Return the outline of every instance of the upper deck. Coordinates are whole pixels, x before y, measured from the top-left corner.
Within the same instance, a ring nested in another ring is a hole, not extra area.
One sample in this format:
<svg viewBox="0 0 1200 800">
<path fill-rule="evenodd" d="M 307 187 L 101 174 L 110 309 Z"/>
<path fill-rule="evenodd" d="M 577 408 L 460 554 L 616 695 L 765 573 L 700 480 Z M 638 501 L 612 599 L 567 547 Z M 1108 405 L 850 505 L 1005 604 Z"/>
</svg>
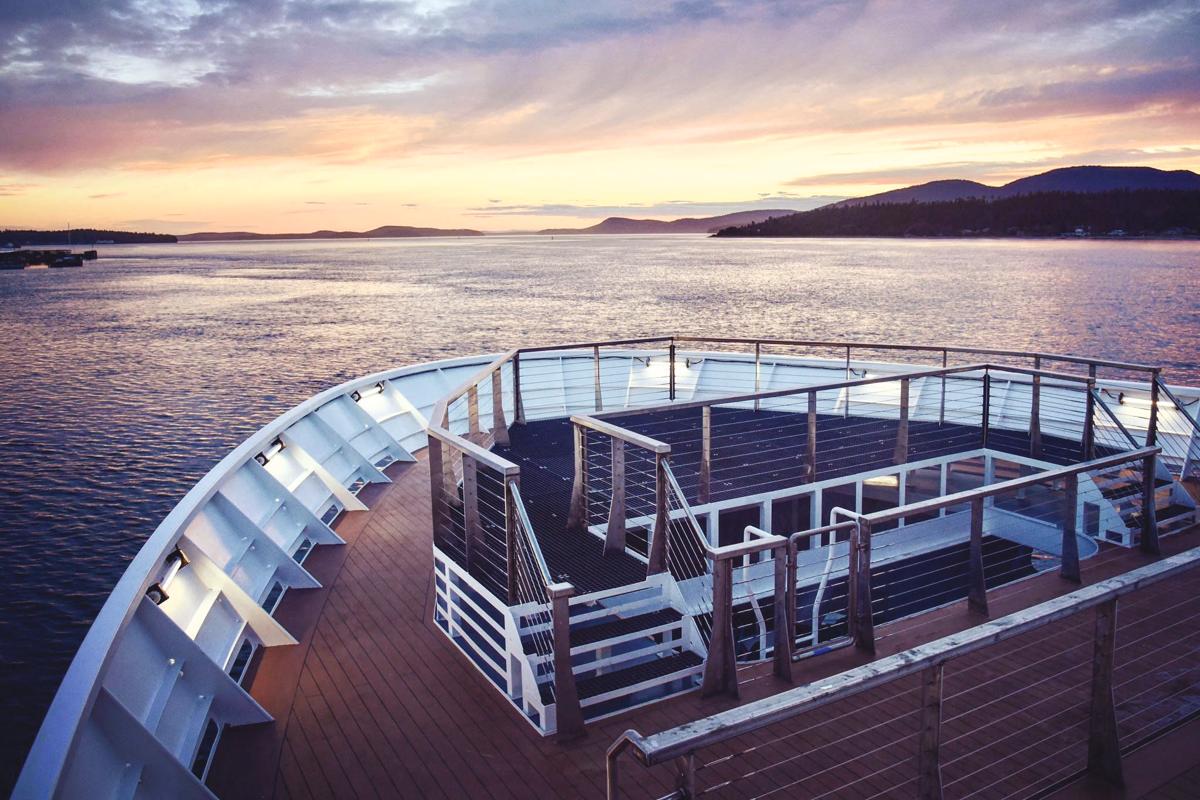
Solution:
<svg viewBox="0 0 1200 800">
<path fill-rule="evenodd" d="M 183 796 L 527 794 L 531 783 L 558 796 L 603 791 L 603 749 L 631 724 L 644 733 L 702 717 L 733 703 L 809 681 L 977 622 L 979 594 L 993 616 L 1075 588 L 1057 572 L 1093 580 L 1143 564 L 1159 541 L 1166 553 L 1190 543 L 1196 506 L 1178 480 L 1196 469 L 1195 393 L 1165 385 L 1151 368 L 1042 355 L 982 354 L 1010 362 L 947 364 L 952 348 L 932 350 L 947 366 L 813 357 L 810 346 L 755 342 L 686 351 L 674 341 L 575 346 L 411 368 L 353 382 L 323 394 L 263 430 L 214 471 L 155 534 L 99 619 L 50 714 L 65 727 L 42 735 L 18 788 L 18 796 L 75 796 L 118 761 L 114 794 Z M 1051 357 L 1079 368 L 1074 373 L 1042 370 Z M 582 741 L 560 744 L 544 735 L 583 731 Z M 668 789 L 666 772 L 645 785 Z"/>
</svg>

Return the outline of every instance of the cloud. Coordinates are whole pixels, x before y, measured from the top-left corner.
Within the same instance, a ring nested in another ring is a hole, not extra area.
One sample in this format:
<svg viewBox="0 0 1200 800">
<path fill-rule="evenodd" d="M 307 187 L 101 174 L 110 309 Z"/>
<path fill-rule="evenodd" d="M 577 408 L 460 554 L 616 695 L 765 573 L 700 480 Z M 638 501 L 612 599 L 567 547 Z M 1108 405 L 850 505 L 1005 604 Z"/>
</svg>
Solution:
<svg viewBox="0 0 1200 800">
<path fill-rule="evenodd" d="M 0 196 L 19 196 L 25 194 L 31 189 L 37 188 L 37 184 L 17 183 L 0 184 Z"/>
<path fill-rule="evenodd" d="M 42 173 L 115 165 L 130 169 L 199 168 L 248 162 L 300 160 L 326 164 L 362 163 L 452 152 L 504 155 L 761 139 L 991 120 L 1003 122 L 1069 115 L 1146 115 L 1142 129 L 1152 136 L 1158 118 L 1195 114 L 1200 100 L 1196 41 L 1200 39 L 1200 7 L 1188 0 L 992 4 L 922 0 L 903 4 L 703 0 L 663 3 L 598 0 L 583 4 L 482 0 L 445 4 L 364 0 L 271 0 L 210 6 L 166 0 L 127 0 L 63 4 L 16 0 L 7 4 L 0 39 L 0 166 Z"/>
<path fill-rule="evenodd" d="M 704 201 L 674 200 L 655 204 L 632 203 L 621 205 L 597 205 L 559 203 L 528 205 L 492 205 L 467 209 L 467 214 L 477 217 L 527 216 L 565 216 L 595 218 L 617 216 L 682 218 L 690 216 L 705 217 L 750 210 L 769 209 L 807 210 L 847 198 L 840 196 L 819 196 L 799 197 L 789 194 L 761 197 L 755 200 L 733 201 Z"/>
<path fill-rule="evenodd" d="M 970 161 L 938 162 L 920 165 L 881 169 L 817 174 L 798 177 L 785 182 L 790 186 L 865 185 L 898 184 L 907 185 L 947 179 L 968 179 L 999 184 L 1011 180 L 1014 175 L 1027 175 L 1058 167 L 1095 164 L 1112 165 L 1145 165 L 1164 160 L 1174 161 L 1190 155 L 1200 160 L 1200 147 L 1182 147 L 1162 150 L 1126 149 L 1115 149 L 1077 152 L 1038 159 L 998 161 Z"/>
<path fill-rule="evenodd" d="M 111 193 L 102 193 L 92 194 L 88 195 L 88 199 L 105 199 L 117 197 L 121 196 L 125 193 L 121 192 L 115 192 Z"/>
</svg>

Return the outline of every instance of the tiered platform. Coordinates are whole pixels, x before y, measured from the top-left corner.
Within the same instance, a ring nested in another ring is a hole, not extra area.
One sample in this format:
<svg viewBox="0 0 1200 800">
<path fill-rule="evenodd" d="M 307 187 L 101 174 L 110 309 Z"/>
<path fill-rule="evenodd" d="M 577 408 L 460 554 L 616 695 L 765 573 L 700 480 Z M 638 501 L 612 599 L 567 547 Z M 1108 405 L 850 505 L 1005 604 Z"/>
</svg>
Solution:
<svg viewBox="0 0 1200 800">
<path fill-rule="evenodd" d="M 688 694 L 589 724 L 587 737 L 564 745 L 538 735 L 430 620 L 434 594 L 427 556 L 431 541 L 427 464 L 422 460 L 389 468 L 394 485 L 371 487 L 371 512 L 349 512 L 334 526 L 347 542 L 346 547 L 319 547 L 308 563 L 325 588 L 286 596 L 278 613 L 299 631 L 300 647 L 266 649 L 249 683 L 251 693 L 275 716 L 275 723 L 227 731 L 222 738 L 208 784 L 220 798 L 433 797 L 604 797 L 604 750 L 625 728 L 655 732 L 738 704 L 733 700 Z M 1163 585 L 1121 611 L 1120 634 L 1136 638 L 1162 624 L 1155 614 L 1168 604 L 1179 617 L 1200 614 L 1200 570 Z M 877 656 L 883 657 L 980 622 L 960 603 L 879 628 Z M 1167 796 L 1174 782 L 1200 763 L 1200 730 L 1193 721 L 1173 735 L 1192 745 L 1179 748 L 1179 756 L 1148 769 L 1129 768 L 1130 796 Z M 1046 574 L 990 592 L 993 618 L 1075 589 L 1056 575 Z M 1150 560 L 1137 551 L 1107 545 L 1082 567 L 1085 585 L 1127 571 Z M 1024 668 L 1032 681 L 1057 669 L 1034 641 L 1011 658 L 985 666 L 976 679 Z M 865 662 L 853 649 L 797 663 L 797 683 L 811 682 Z M 788 689 L 764 664 L 741 670 L 742 703 Z M 830 707 L 814 735 L 832 743 L 856 731 L 854 708 Z M 645 770 L 641 796 L 658 796 L 671 791 L 671 772 Z M 810 797 L 857 776 L 863 765 L 815 777 Z M 1178 651 L 1153 651 L 1138 665 L 1148 684 Z M 912 706 L 870 694 L 857 705 L 904 716 Z M 1163 540 L 1167 554 L 1200 544 L 1200 528 Z M 888 796 L 888 775 L 865 780 L 859 796 Z M 1062 687 L 1049 680 L 1036 690 L 1047 705 L 1055 703 Z M 1048 629 L 1035 638 L 1056 650 L 1064 630 Z M 1200 647 L 1195 628 L 1183 632 L 1182 647 Z M 965 774 L 989 764 L 967 760 L 960 765 Z M 833 760 L 850 760 L 853 753 L 834 746 Z M 959 721 L 963 730 L 985 721 L 984 716 Z M 1024 722 L 1016 716 L 1005 724 L 1017 731 Z"/>
</svg>

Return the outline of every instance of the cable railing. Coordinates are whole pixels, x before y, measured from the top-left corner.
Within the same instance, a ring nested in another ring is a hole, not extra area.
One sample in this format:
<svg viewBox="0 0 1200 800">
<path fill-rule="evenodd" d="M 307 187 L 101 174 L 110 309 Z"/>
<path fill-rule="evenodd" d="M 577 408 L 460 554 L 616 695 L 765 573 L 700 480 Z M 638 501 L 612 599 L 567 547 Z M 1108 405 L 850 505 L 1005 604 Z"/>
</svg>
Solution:
<svg viewBox="0 0 1200 800">
<path fill-rule="evenodd" d="M 899 793 L 923 798 L 1028 797 L 1060 787 L 1087 773 L 1119 785 L 1123 778 L 1122 756 L 1196 715 L 1195 706 L 1184 701 L 1200 687 L 1200 634 L 1187 622 L 1200 608 L 1200 595 L 1195 590 L 1200 549 L 1193 549 L 998 619 L 812 683 L 649 736 L 628 730 L 607 749 L 607 797 L 614 800 L 632 792 L 623 777 L 626 750 L 645 767 L 675 764 L 666 798 L 729 797 L 875 797 Z M 663 784 L 659 781 L 637 780 L 638 788 Z"/>
</svg>

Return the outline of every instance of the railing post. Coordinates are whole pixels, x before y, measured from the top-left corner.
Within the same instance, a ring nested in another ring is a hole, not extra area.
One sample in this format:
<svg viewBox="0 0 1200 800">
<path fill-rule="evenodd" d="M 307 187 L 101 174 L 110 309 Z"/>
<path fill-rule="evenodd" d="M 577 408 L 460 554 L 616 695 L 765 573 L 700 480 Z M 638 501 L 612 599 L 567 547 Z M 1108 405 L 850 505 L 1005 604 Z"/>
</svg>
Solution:
<svg viewBox="0 0 1200 800">
<path fill-rule="evenodd" d="M 1087 386 L 1087 395 L 1085 405 L 1085 414 L 1082 443 L 1082 456 L 1084 460 L 1091 460 L 1095 458 L 1095 429 L 1094 425 L 1096 397 L 1095 380 L 1089 379 Z"/>
<path fill-rule="evenodd" d="M 1078 542 L 1076 534 L 1076 526 L 1078 499 L 1078 474 L 1072 473 L 1064 477 L 1064 494 L 1062 510 L 1063 516 L 1062 550 L 1060 574 L 1062 578 L 1077 583 L 1081 583 Z"/>
<path fill-rule="evenodd" d="M 678 758 L 679 770 L 676 783 L 676 796 L 682 800 L 694 800 L 697 796 L 696 771 L 696 757 L 694 752 Z"/>
<path fill-rule="evenodd" d="M 569 599 L 574 593 L 574 587 L 568 583 L 557 583 L 547 587 L 551 598 L 552 614 L 553 648 L 556 719 L 556 735 L 560 741 L 577 737 L 584 733 L 584 723 L 570 657 L 570 628 Z"/>
<path fill-rule="evenodd" d="M 512 476 L 505 479 L 505 539 L 506 569 L 508 605 L 512 606 L 518 603 L 518 567 L 516 563 L 517 555 L 517 538 L 518 514 L 513 493 L 513 485 L 519 485 L 519 476 Z"/>
<path fill-rule="evenodd" d="M 761 342 L 755 342 L 755 374 L 754 393 L 760 392 L 761 382 Z M 760 410 L 760 399 L 756 397 L 754 400 L 754 409 L 756 412 Z"/>
<path fill-rule="evenodd" d="M 501 369 L 497 369 L 492 373 L 491 380 L 492 406 L 492 436 L 494 444 L 507 445 L 511 441 L 508 433 L 508 427 L 503 404 L 503 390 Z"/>
<path fill-rule="evenodd" d="M 981 422 L 981 447 L 985 449 L 988 447 L 988 441 L 990 418 L 990 371 L 986 370 L 982 380 L 982 399 Z"/>
<path fill-rule="evenodd" d="M 1034 458 L 1040 458 L 1042 451 L 1042 442 L 1040 422 L 1040 399 L 1041 375 L 1034 374 L 1031 380 L 1031 404 L 1029 429 L 1030 447 L 1030 455 Z M 1041 366 L 1040 356 L 1034 356 L 1034 370 L 1040 370 Z"/>
<path fill-rule="evenodd" d="M 924 670 L 922 674 L 920 729 L 918 760 L 918 776 L 917 797 L 921 800 L 939 800 L 943 797 L 940 763 L 940 731 L 942 712 L 942 698 L 944 663 L 939 663 Z"/>
<path fill-rule="evenodd" d="M 939 416 L 939 427 L 943 427 L 945 420 L 946 386 L 946 376 L 944 372 L 941 377 Z M 942 366 L 943 370 L 948 369 L 948 351 L 944 349 L 943 352 Z"/>
<path fill-rule="evenodd" d="M 708 652 L 704 667 L 702 686 L 702 696 L 706 697 L 718 694 L 726 694 L 738 698 L 738 689 L 733 634 L 732 591 L 732 558 L 719 558 L 714 561 L 712 599 L 713 603 L 712 628 Z"/>
<path fill-rule="evenodd" d="M 870 521 L 861 517 L 851 533 L 850 549 L 851 553 L 850 598 L 852 605 L 850 611 L 851 633 L 855 647 L 861 651 L 871 654 L 875 654 L 875 639 L 873 631 L 870 542 L 871 538 L 871 528 Z"/>
<path fill-rule="evenodd" d="M 807 452 L 808 481 L 814 483 L 817 479 L 817 432 L 818 428 L 817 409 L 817 393 L 813 391 L 808 391 L 808 400 L 807 439 L 806 438 Z"/>
<path fill-rule="evenodd" d="M 623 440 L 613 437 L 611 447 L 612 468 L 611 481 L 611 500 L 604 549 L 604 553 L 624 552 L 626 545 L 626 536 L 627 532 L 625 451 L 625 444 Z"/>
<path fill-rule="evenodd" d="M 673 337 L 668 348 L 669 366 L 669 399 L 673 402 L 676 398 L 676 367 L 675 363 L 676 357 L 676 346 Z"/>
<path fill-rule="evenodd" d="M 1117 599 L 1114 598 L 1096 607 L 1088 743 L 1087 771 L 1118 786 L 1124 785 L 1122 764 L 1114 700 L 1113 678 L 1116 632 L 1116 615 Z"/>
<path fill-rule="evenodd" d="M 513 373 L 512 377 L 513 383 L 513 402 L 514 424 L 525 424 L 525 417 L 521 385 L 520 368 L 520 353 L 518 350 L 513 357 Z"/>
<path fill-rule="evenodd" d="M 702 425 L 701 458 L 699 472 L 698 503 L 704 504 L 709 502 L 711 491 L 711 460 L 712 456 L 711 437 L 711 406 L 702 406 Z"/>
<path fill-rule="evenodd" d="M 971 519 L 968 572 L 968 608 L 985 616 L 989 614 L 983 558 L 983 534 L 985 507 L 984 497 L 974 497 L 971 502 Z"/>
<path fill-rule="evenodd" d="M 786 679 L 794 682 L 794 676 L 792 672 L 792 655 L 794 648 L 796 629 L 797 605 L 798 551 L 798 541 L 789 537 L 786 550 L 787 558 L 786 573 L 785 616 L 787 625 L 786 638 L 788 645 L 788 661 L 786 667 Z M 776 647 L 780 644 L 777 638 Z"/>
<path fill-rule="evenodd" d="M 774 674 L 778 677 L 791 682 L 793 678 L 792 671 L 793 627 L 789 610 L 789 597 L 790 545 L 784 544 L 771 551 L 774 562 Z"/>
<path fill-rule="evenodd" d="M 474 441 L 478 441 L 477 436 L 481 431 L 479 416 L 479 409 L 478 386 L 473 385 L 468 388 L 467 396 L 468 404 L 468 438 Z"/>
<path fill-rule="evenodd" d="M 477 461 L 464 453 L 461 457 L 463 474 L 464 533 L 466 557 L 466 567 L 469 574 L 473 571 L 477 561 L 476 554 L 480 532 L 480 523 L 477 472 Z"/>
<path fill-rule="evenodd" d="M 655 483 L 656 489 L 655 514 L 652 533 L 648 549 L 648 555 L 647 576 L 663 572 L 666 568 L 666 555 L 668 530 L 667 507 L 667 482 L 664 467 L 664 454 L 655 454 Z"/>
<path fill-rule="evenodd" d="M 445 532 L 444 486 L 443 443 L 433 435 L 427 437 L 428 443 L 427 452 L 430 482 L 430 490 L 432 517 L 432 524 L 435 542 L 440 542 Z"/>
<path fill-rule="evenodd" d="M 587 431 L 582 425 L 573 423 L 573 457 L 574 471 L 570 503 L 568 512 L 567 529 L 571 531 L 585 530 L 589 523 L 588 494 Z"/>
<path fill-rule="evenodd" d="M 909 424 L 909 396 L 910 382 L 908 378 L 901 378 L 900 383 L 900 398 L 899 419 L 893 459 L 893 463 L 899 465 L 907 462 L 908 452 Z"/>
<path fill-rule="evenodd" d="M 1143 459 L 1142 514 L 1142 528 L 1140 544 L 1140 550 L 1144 553 L 1156 556 L 1161 555 L 1161 551 L 1158 533 L 1156 500 L 1157 478 L 1156 473 L 1157 457 L 1152 454 Z"/>
<path fill-rule="evenodd" d="M 1156 367 L 1151 374 L 1150 399 L 1150 405 L 1149 418 L 1147 427 L 1146 446 L 1154 446 L 1157 442 L 1157 433 L 1158 403 L 1160 394 L 1159 383 L 1160 371 Z"/>
<path fill-rule="evenodd" d="M 596 345 L 593 349 L 594 367 L 594 384 L 595 406 L 596 413 L 603 411 L 603 403 L 601 377 L 600 346 Z"/>
</svg>

